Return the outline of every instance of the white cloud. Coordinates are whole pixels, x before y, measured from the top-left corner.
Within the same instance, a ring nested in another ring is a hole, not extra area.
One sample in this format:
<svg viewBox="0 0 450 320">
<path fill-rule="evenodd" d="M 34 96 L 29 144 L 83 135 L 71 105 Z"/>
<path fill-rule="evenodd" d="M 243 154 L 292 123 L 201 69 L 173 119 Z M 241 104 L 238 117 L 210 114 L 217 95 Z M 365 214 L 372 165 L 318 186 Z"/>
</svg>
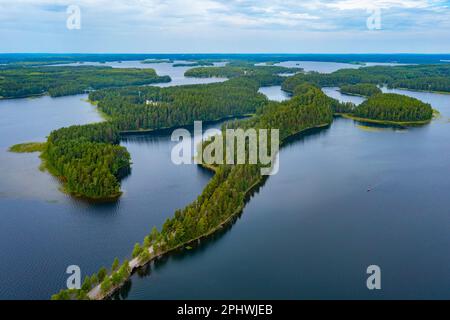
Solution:
<svg viewBox="0 0 450 320">
<path fill-rule="evenodd" d="M 340 0 L 328 4 L 327 6 L 331 8 L 335 8 L 341 10 L 363 10 L 376 7 L 381 9 L 402 8 L 406 9 L 419 8 L 427 8 L 433 5 L 436 1 L 422 0 Z"/>
<path fill-rule="evenodd" d="M 118 42 L 137 43 L 150 42 L 151 48 L 164 47 L 164 41 L 173 41 L 173 39 L 185 39 L 194 46 L 195 41 L 217 45 L 217 41 L 226 36 L 246 39 L 246 44 L 255 46 L 264 44 L 256 44 L 255 35 L 260 34 L 266 35 L 268 44 L 289 37 L 294 41 L 300 36 L 314 35 L 318 32 L 324 33 L 324 39 L 333 32 L 366 32 L 367 9 L 376 6 L 382 9 L 383 29 L 379 37 L 388 37 L 390 33 L 403 33 L 406 37 L 417 31 L 431 36 L 448 32 L 450 24 L 450 12 L 447 1 L 433 0 L 0 0 L 0 35 L 20 33 L 28 41 L 43 39 L 69 39 L 89 46 L 102 39 L 108 39 L 108 45 Z M 68 33 L 65 27 L 66 13 L 65 8 L 71 4 L 79 5 L 82 13 L 82 29 L 78 32 Z M 20 35 L 13 39 L 20 41 Z"/>
</svg>

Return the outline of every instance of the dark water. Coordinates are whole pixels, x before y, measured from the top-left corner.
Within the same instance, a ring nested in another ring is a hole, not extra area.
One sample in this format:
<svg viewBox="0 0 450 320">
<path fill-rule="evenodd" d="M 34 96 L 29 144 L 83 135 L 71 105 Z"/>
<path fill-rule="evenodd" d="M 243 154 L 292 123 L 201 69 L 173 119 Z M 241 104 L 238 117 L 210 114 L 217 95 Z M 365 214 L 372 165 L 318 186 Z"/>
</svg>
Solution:
<svg viewBox="0 0 450 320">
<path fill-rule="evenodd" d="M 151 266 L 147 276 L 135 274 L 123 296 L 131 299 L 204 298 L 450 298 L 450 232 L 449 168 L 450 158 L 450 95 L 404 92 L 431 103 L 443 116 L 424 127 L 405 130 L 382 129 L 363 126 L 350 120 L 337 118 L 332 126 L 294 139 L 282 149 L 280 156 L 280 172 L 267 180 L 266 184 L 254 196 L 233 226 L 195 249 L 173 255 Z M 154 225 L 160 227 L 165 219 L 197 197 L 211 177 L 209 173 L 195 166 L 174 166 L 169 158 L 173 143 L 167 135 L 139 136 L 128 137 L 121 142 L 131 153 L 133 164 L 131 175 L 123 181 L 124 196 L 115 204 L 91 204 L 76 200 L 58 191 L 59 183 L 49 175 L 38 170 L 40 162 L 37 155 L 7 153 L 6 149 L 12 144 L 30 141 L 42 141 L 51 130 L 62 126 L 100 121 L 93 107 L 81 100 L 84 96 L 0 101 L 0 298 L 45 299 L 65 285 L 67 265 L 78 264 L 85 275 L 96 271 L 103 265 L 108 266 L 116 256 L 122 259 L 129 256 L 134 243 L 142 240 Z M 366 268 L 372 264 L 380 265 L 382 272 L 382 292 L 370 292 L 365 288 Z M 263 88 L 263 92 L 275 100 L 285 99 L 280 90 Z M 356 98 L 333 93 L 344 100 Z M 334 89 L 328 88 L 324 91 L 331 95 Z"/>
</svg>

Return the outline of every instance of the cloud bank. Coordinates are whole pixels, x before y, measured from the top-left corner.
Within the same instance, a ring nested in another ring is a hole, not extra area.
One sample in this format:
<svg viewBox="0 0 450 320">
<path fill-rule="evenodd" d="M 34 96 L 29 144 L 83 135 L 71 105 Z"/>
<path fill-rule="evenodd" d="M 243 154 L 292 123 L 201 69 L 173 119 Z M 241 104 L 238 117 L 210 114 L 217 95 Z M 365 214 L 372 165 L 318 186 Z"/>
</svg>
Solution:
<svg viewBox="0 0 450 320">
<path fill-rule="evenodd" d="M 450 18 L 449 1 L 433 0 L 263 0 L 82 0 L 75 1 L 51 0 L 0 0 L 0 36 L 3 40 L 0 48 L 1 52 L 24 51 L 74 51 L 81 52 L 104 51 L 127 52 L 199 52 L 216 52 L 221 51 L 234 52 L 348 52 L 348 37 L 354 38 L 356 44 L 353 51 L 390 52 L 402 52 L 416 51 L 416 44 L 412 45 L 410 39 L 414 38 L 417 42 L 422 41 L 423 47 L 437 51 L 450 51 L 450 44 L 444 44 L 441 37 L 449 37 Z M 65 26 L 67 17 L 66 8 L 70 5 L 77 5 L 81 8 L 82 29 L 69 31 Z M 366 21 L 373 9 L 380 9 L 383 27 L 375 32 L 367 30 Z"/>
</svg>

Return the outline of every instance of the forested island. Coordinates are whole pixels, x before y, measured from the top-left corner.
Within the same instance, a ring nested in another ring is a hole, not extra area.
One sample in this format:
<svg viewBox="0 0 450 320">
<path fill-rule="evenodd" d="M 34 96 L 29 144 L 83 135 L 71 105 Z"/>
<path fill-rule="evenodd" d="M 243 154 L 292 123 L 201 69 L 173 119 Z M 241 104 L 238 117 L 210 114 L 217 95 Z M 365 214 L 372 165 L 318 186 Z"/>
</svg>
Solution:
<svg viewBox="0 0 450 320">
<path fill-rule="evenodd" d="M 153 69 L 133 69 L 87 66 L 78 66 L 74 67 L 66 66 L 43 66 L 41 67 L 4 67 L 0 68 L 0 98 L 20 98 L 38 95 L 48 94 L 53 97 L 78 94 L 91 90 L 113 87 L 118 87 L 134 85 L 143 85 L 157 83 L 169 82 L 172 80 L 167 76 L 158 76 Z"/>
<path fill-rule="evenodd" d="M 261 164 L 245 164 L 243 165 L 219 165 L 214 168 L 215 174 L 202 193 L 195 201 L 182 210 L 177 210 L 172 218 L 167 219 L 160 232 L 155 227 L 150 234 L 146 236 L 142 244 L 136 244 L 132 252 L 133 261 L 125 260 L 120 268 L 116 258 L 109 272 L 103 267 L 98 273 L 86 278 L 80 290 L 62 290 L 51 299 L 102 299 L 109 296 L 125 282 L 133 270 L 160 256 L 210 235 L 234 218 L 244 208 L 246 195 L 262 182 L 265 178 L 260 173 Z M 283 103 L 272 102 L 259 109 L 256 116 L 248 120 L 242 120 L 233 124 L 235 128 L 250 128 L 261 129 L 280 128 L 280 138 L 281 142 L 285 141 L 288 137 L 313 127 L 329 125 L 332 121 L 333 117 L 330 100 L 321 90 L 313 86 L 308 87 L 303 86 L 302 90 L 297 91 L 302 93 Z"/>
<path fill-rule="evenodd" d="M 45 143 L 25 143 L 12 146 L 9 150 L 10 152 L 21 153 L 41 152 L 42 163 L 41 167 L 60 179 L 63 185 L 64 191 L 73 195 L 94 200 L 110 200 L 115 199 L 121 195 L 120 186 L 120 179 L 130 171 L 130 156 L 126 148 L 119 146 L 119 131 L 109 122 L 79 126 L 73 126 L 56 130 L 52 132 Z"/>
<path fill-rule="evenodd" d="M 341 93 L 352 95 L 356 95 L 368 97 L 372 96 L 376 94 L 380 94 L 383 92 L 376 85 L 372 84 L 360 83 L 362 84 L 346 85 L 342 85 L 340 88 Z"/>
<path fill-rule="evenodd" d="M 126 148 L 119 146 L 119 130 L 109 122 L 79 126 L 73 126 L 53 131 L 49 136 L 43 152 L 41 156 L 44 166 L 48 171 L 62 180 L 65 191 L 74 195 L 91 199 L 114 199 L 121 195 L 119 179 L 130 171 L 130 156 Z"/>
<path fill-rule="evenodd" d="M 432 119 L 433 111 L 432 106 L 417 99 L 397 94 L 379 94 L 370 98 L 361 104 L 354 108 L 352 116 L 358 120 L 369 121 L 369 122 L 390 123 L 403 125 L 420 124 L 428 123 Z"/>
<path fill-rule="evenodd" d="M 286 78 L 279 75 L 282 74 L 289 74 L 299 72 L 299 68 L 289 68 L 278 66 L 256 66 L 250 62 L 240 61 L 233 61 L 222 67 L 207 67 L 209 68 L 202 67 L 189 69 L 185 73 L 185 77 L 207 78 L 216 77 L 226 78 L 230 79 L 240 77 L 245 77 L 257 80 L 261 86 L 281 85 Z"/>
</svg>

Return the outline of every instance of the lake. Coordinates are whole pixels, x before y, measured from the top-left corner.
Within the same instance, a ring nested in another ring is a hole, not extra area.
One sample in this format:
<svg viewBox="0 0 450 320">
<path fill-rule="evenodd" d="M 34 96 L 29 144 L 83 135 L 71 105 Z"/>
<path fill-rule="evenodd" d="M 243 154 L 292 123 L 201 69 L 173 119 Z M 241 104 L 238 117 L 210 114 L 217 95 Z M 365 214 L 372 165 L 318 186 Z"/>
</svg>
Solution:
<svg viewBox="0 0 450 320">
<path fill-rule="evenodd" d="M 364 125 L 338 117 L 329 128 L 315 130 L 291 140 L 280 152 L 280 172 L 269 179 L 254 195 L 235 224 L 193 250 L 185 250 L 154 263 L 145 271 L 133 276 L 130 283 L 115 297 L 134 299 L 214 299 L 219 298 L 248 299 L 365 298 L 369 299 L 450 298 L 449 208 L 450 112 L 450 95 L 394 90 L 431 103 L 443 116 L 426 126 L 402 130 Z M 95 204 L 77 200 L 60 192 L 58 180 L 38 169 L 40 162 L 37 154 L 13 154 L 6 151 L 12 144 L 30 141 L 43 141 L 51 130 L 64 126 L 102 121 L 94 107 L 83 101 L 85 95 L 67 97 L 8 100 L 0 101 L 0 156 L 2 168 L 0 179 L 0 296 L 4 299 L 46 299 L 65 285 L 67 265 L 79 265 L 83 273 L 96 272 L 102 265 L 109 266 L 115 257 L 128 257 L 135 242 L 140 242 L 153 226 L 160 227 L 165 219 L 198 197 L 212 174 L 194 165 L 176 166 L 169 160 L 173 143 L 166 134 L 129 136 L 121 140 L 132 156 L 132 174 L 122 181 L 123 197 L 115 203 Z M 373 292 L 366 289 L 366 268 L 373 264 L 380 265 L 382 273 L 382 291 Z M 279 88 L 261 88 L 270 99 L 279 101 L 288 98 Z M 324 88 L 327 94 L 345 101 L 361 102 L 361 98 L 339 94 L 335 88 Z"/>
</svg>

